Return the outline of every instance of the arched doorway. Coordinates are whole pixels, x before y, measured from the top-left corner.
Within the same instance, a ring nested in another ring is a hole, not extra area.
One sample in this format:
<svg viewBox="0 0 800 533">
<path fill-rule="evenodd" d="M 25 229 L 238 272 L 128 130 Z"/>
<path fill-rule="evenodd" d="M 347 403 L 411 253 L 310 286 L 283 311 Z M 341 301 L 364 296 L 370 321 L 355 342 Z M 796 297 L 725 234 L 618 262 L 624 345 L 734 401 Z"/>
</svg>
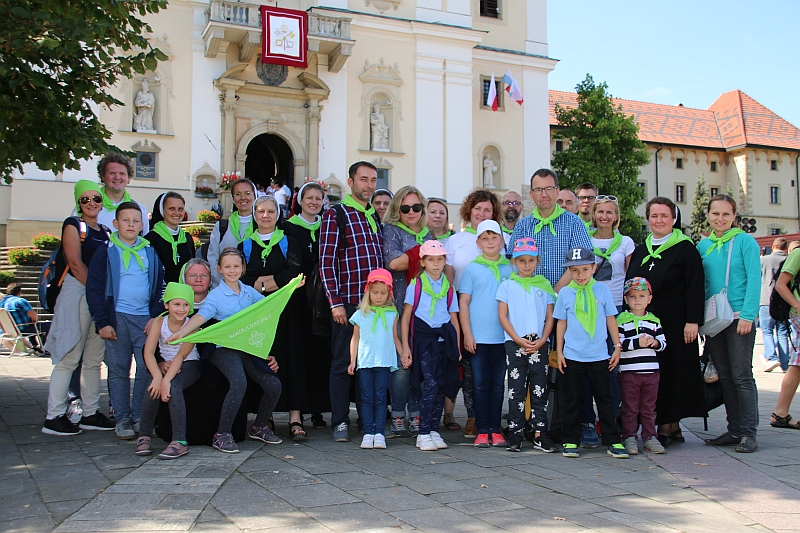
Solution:
<svg viewBox="0 0 800 533">
<path fill-rule="evenodd" d="M 245 176 L 253 181 L 258 186 L 263 185 L 266 189 L 272 180 L 283 182 L 292 190 L 294 186 L 294 159 L 292 151 L 288 144 L 278 135 L 265 133 L 254 137 L 247 146 L 246 151 L 247 157 L 245 163 Z"/>
</svg>

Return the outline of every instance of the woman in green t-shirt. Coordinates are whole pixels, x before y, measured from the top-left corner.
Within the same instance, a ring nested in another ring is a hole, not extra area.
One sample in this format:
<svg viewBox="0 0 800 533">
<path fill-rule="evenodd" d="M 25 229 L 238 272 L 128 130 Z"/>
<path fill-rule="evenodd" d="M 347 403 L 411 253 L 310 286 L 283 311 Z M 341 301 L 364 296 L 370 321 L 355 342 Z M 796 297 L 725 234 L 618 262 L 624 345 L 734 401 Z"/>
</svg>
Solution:
<svg viewBox="0 0 800 533">
<path fill-rule="evenodd" d="M 798 313 L 800 309 L 800 297 L 797 290 L 791 290 L 790 285 L 794 286 L 796 277 L 800 269 L 800 248 L 795 248 L 790 253 L 783 265 L 780 275 L 775 285 L 775 290 L 791 307 L 790 314 L 791 338 L 789 366 L 782 381 L 779 397 L 775 408 L 771 416 L 770 426 L 781 428 L 800 429 L 800 423 L 789 415 L 789 407 L 800 383 L 800 317 Z"/>
</svg>

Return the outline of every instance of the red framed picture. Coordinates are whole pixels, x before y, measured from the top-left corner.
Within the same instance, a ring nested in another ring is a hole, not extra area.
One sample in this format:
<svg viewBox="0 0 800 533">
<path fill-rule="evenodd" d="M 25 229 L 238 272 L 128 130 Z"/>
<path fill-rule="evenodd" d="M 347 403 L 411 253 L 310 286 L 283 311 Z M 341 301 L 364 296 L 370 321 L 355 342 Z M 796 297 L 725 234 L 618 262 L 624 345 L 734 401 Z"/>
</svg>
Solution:
<svg viewBox="0 0 800 533">
<path fill-rule="evenodd" d="M 262 63 L 285 65 L 300 68 L 307 68 L 308 62 L 307 13 L 303 11 L 293 10 L 260 5 L 263 26 L 262 43 L 262 54 L 261 59 Z"/>
</svg>

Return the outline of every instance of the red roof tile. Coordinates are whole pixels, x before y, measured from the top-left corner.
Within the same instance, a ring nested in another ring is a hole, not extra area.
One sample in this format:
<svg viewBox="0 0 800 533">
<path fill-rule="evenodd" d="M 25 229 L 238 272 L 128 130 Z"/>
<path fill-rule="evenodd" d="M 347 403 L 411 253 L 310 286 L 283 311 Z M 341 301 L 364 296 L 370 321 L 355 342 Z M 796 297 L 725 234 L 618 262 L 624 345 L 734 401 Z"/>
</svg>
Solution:
<svg viewBox="0 0 800 533">
<path fill-rule="evenodd" d="M 735 90 L 720 96 L 709 108 L 716 116 L 727 148 L 746 144 L 795 149 L 800 149 L 800 130 L 741 91 Z"/>
</svg>

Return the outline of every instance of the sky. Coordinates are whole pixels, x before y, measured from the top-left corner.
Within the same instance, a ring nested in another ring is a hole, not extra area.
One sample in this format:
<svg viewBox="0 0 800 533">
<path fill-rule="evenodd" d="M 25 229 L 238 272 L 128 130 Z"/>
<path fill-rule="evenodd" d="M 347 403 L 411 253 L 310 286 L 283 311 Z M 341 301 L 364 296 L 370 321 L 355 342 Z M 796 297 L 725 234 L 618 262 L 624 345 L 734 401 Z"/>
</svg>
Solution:
<svg viewBox="0 0 800 533">
<path fill-rule="evenodd" d="M 794 125 L 800 128 L 800 0 L 772 0 L 761 2 L 738 0 L 675 0 L 665 1 L 599 0 L 550 0 L 547 5 L 549 56 L 560 61 L 549 75 L 549 89 L 571 91 L 589 72 L 597 83 L 605 80 L 613 97 L 706 109 L 724 92 L 739 89 Z"/>
</svg>

